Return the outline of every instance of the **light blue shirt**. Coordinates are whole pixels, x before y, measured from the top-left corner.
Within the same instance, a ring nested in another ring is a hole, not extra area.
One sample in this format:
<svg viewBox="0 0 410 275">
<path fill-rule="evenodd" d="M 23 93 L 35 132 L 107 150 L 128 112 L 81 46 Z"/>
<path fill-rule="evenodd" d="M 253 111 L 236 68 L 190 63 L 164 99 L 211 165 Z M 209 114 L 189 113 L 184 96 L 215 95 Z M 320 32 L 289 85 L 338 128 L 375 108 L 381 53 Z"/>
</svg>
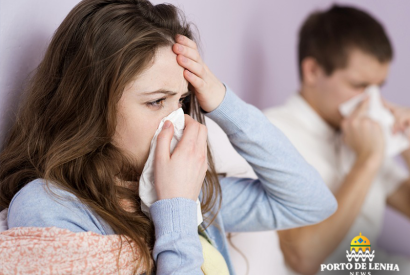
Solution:
<svg viewBox="0 0 410 275">
<path fill-rule="evenodd" d="M 205 114 L 219 125 L 225 132 L 234 148 L 252 167 L 258 179 L 227 177 L 219 177 L 222 190 L 222 206 L 213 224 L 206 229 L 206 233 L 215 247 L 219 250 L 225 259 L 231 274 L 235 274 L 228 252 L 226 232 L 242 232 L 285 229 L 313 224 L 324 220 L 337 210 L 337 202 L 315 169 L 307 163 L 281 131 L 271 123 L 259 109 L 242 101 L 227 85 L 226 94 L 220 105 L 213 111 Z M 157 265 L 157 274 L 202 274 L 201 267 L 203 261 L 202 248 L 198 235 L 196 201 L 184 198 L 175 198 L 156 201 L 149 210 L 155 227 L 156 240 L 152 254 Z M 91 231 L 101 234 L 115 234 L 108 224 L 106 223 L 73 195 L 56 187 L 50 189 L 60 197 L 52 196 L 44 187 L 44 180 L 38 179 L 29 183 L 15 195 L 9 207 L 8 216 L 8 228 L 33 226 L 38 227 L 55 226 L 77 232 Z"/>
</svg>

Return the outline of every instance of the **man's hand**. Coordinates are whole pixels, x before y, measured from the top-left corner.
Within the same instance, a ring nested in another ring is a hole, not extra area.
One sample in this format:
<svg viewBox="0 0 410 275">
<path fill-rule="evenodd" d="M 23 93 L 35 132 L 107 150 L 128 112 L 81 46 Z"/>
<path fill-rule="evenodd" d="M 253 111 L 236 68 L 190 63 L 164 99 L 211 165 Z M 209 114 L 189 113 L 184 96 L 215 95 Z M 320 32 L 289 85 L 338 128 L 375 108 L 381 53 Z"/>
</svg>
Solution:
<svg viewBox="0 0 410 275">
<path fill-rule="evenodd" d="M 385 144 L 383 133 L 380 125 L 367 116 L 369 102 L 369 98 L 366 98 L 355 110 L 351 115 L 343 120 L 341 126 L 345 143 L 356 153 L 357 161 L 370 163 L 378 168 L 381 164 L 384 156 Z"/>
<path fill-rule="evenodd" d="M 395 118 L 395 123 L 392 130 L 394 134 L 400 132 L 406 132 L 406 129 L 409 129 L 410 125 L 410 108 L 406 107 L 399 106 L 388 102 L 384 100 L 383 99 L 383 103 L 385 107 L 391 111 Z M 410 139 L 410 133 L 408 133 L 409 141 Z"/>
<path fill-rule="evenodd" d="M 391 111 L 395 118 L 395 123 L 392 130 L 393 134 L 401 132 L 405 133 L 407 136 L 410 143 L 410 108 L 396 105 L 383 100 L 384 106 Z M 410 148 L 408 149 L 402 153 L 403 158 L 405 159 L 408 165 L 408 166 L 410 170 Z"/>
</svg>

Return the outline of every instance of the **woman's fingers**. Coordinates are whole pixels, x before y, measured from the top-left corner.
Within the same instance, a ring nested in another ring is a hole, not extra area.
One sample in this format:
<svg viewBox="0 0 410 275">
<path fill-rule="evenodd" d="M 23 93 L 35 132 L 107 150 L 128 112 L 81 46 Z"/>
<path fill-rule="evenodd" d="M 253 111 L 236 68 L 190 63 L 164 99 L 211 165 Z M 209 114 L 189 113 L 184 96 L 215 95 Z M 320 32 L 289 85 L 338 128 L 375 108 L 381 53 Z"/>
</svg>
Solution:
<svg viewBox="0 0 410 275">
<path fill-rule="evenodd" d="M 183 35 L 179 34 L 176 37 L 176 42 L 177 42 L 183 45 L 196 50 L 198 49 L 196 43 L 187 37 Z"/>
<path fill-rule="evenodd" d="M 187 56 L 182 55 L 178 55 L 177 57 L 177 61 L 179 65 L 185 68 L 199 77 L 201 77 L 201 79 L 204 75 L 204 65 L 186 57 Z"/>
<path fill-rule="evenodd" d="M 174 129 L 173 125 L 171 121 L 167 120 L 165 122 L 161 131 L 158 135 L 157 138 L 157 145 L 155 153 L 155 156 L 156 160 L 160 161 L 160 162 L 169 160 L 170 158 L 170 144 L 174 133 Z"/>
<path fill-rule="evenodd" d="M 197 49 L 196 43 L 188 38 L 184 36 L 178 35 L 177 38 L 178 43 L 173 45 L 173 50 L 177 55 L 177 60 L 178 64 L 185 68 L 189 71 L 197 76 L 197 77 L 202 78 L 204 77 L 204 65 Z M 178 42 L 180 41 L 178 37 L 182 37 L 182 42 Z M 191 78 L 194 80 L 195 82 L 195 78 Z"/>
<path fill-rule="evenodd" d="M 190 82 L 195 88 L 200 89 L 205 85 L 205 81 L 201 78 L 194 74 L 188 70 L 184 70 L 184 76 L 188 82 Z"/>
<path fill-rule="evenodd" d="M 199 52 L 195 49 L 190 48 L 179 43 L 175 43 L 173 46 L 173 49 L 174 53 L 183 55 L 190 59 L 199 63 L 203 62 L 202 61 L 201 56 L 200 58 Z"/>
<path fill-rule="evenodd" d="M 207 127 L 204 125 L 198 122 L 191 117 L 186 115 L 185 125 L 185 129 L 182 137 L 180 141 L 177 146 L 181 146 L 187 150 L 194 152 L 195 155 L 201 155 L 206 157 L 207 153 L 206 151 L 207 139 Z"/>
<path fill-rule="evenodd" d="M 177 55 L 177 61 L 179 65 L 186 69 L 184 72 L 184 76 L 187 81 L 192 84 L 195 94 L 202 109 L 207 112 L 210 112 L 217 108 L 223 100 L 226 92 L 226 88 L 218 78 L 213 74 L 202 60 L 199 53 L 195 42 L 185 36 L 177 35 L 175 39 L 177 43 L 173 47 L 174 51 Z"/>
<path fill-rule="evenodd" d="M 171 131 L 168 131 L 168 128 L 164 128 L 158 136 L 157 150 L 156 154 L 154 174 L 155 180 L 155 188 L 159 199 L 166 199 L 178 197 L 182 197 L 196 200 L 199 194 L 206 174 L 207 166 L 207 157 L 205 149 L 207 132 L 206 127 L 201 124 L 188 115 L 185 115 L 185 129 L 181 139 L 170 157 L 169 151 L 170 143 L 172 138 Z M 169 161 L 164 161 L 168 155 Z"/>
<path fill-rule="evenodd" d="M 199 123 L 191 117 L 190 116 L 185 114 L 185 128 L 181 139 L 176 146 L 174 153 L 178 153 L 179 151 L 183 151 L 184 153 L 187 151 L 191 151 L 195 144 L 197 140 Z"/>
</svg>

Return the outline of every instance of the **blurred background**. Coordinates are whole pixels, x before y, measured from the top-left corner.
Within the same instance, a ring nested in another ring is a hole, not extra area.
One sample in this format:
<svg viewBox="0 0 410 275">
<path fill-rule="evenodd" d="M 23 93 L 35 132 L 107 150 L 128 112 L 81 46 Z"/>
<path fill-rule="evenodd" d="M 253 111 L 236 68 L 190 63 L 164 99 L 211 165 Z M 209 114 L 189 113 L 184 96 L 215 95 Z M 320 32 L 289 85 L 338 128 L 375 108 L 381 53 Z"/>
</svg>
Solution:
<svg viewBox="0 0 410 275">
<path fill-rule="evenodd" d="M 196 25 L 200 35 L 200 44 L 203 58 L 209 67 L 219 79 L 229 85 L 236 94 L 246 101 L 262 109 L 283 103 L 288 96 L 296 92 L 299 86 L 296 50 L 298 28 L 307 15 L 314 10 L 326 8 L 335 3 L 352 5 L 366 10 L 379 20 L 385 27 L 394 47 L 394 56 L 389 77 L 382 91 L 384 98 L 410 107 L 410 90 L 407 79 L 410 68 L 410 37 L 409 33 L 410 19 L 410 1 L 402 0 L 391 1 L 379 0 L 332 1 L 318 0 L 303 1 L 299 0 L 266 1 L 262 0 L 245 1 L 241 0 L 170 0 L 166 1 L 183 9 L 188 20 Z M 79 1 L 75 0 L 56 1 L 52 0 L 18 0 L 12 1 L 0 0 L 0 149 L 6 133 L 14 119 L 20 96 L 25 83 L 42 58 L 45 50 L 55 30 L 67 14 Z M 274 231 L 261 233 L 241 233 L 233 236 L 232 240 L 245 255 L 250 263 L 250 274 L 282 274 L 282 257 L 278 249 L 276 234 Z M 384 228 L 378 244 L 388 251 L 410 256 L 410 222 L 389 208 L 385 214 Z M 233 259 L 238 275 L 245 274 L 246 265 L 242 257 L 235 250 L 231 249 Z M 164 1 L 154 0 L 155 5 Z"/>
</svg>

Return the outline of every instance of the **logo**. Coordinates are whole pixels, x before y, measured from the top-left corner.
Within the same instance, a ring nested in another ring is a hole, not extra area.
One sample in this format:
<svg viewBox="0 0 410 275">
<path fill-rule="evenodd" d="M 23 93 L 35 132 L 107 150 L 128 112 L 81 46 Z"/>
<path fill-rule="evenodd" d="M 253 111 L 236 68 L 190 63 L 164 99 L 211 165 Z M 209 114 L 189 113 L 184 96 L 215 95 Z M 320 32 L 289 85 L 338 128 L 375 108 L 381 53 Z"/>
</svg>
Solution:
<svg viewBox="0 0 410 275">
<path fill-rule="evenodd" d="M 321 271 L 336 271 L 347 270 L 346 274 L 353 275 L 371 275 L 373 271 L 399 271 L 399 267 L 398 264 L 388 263 L 373 263 L 375 256 L 375 250 L 371 249 L 371 241 L 360 232 L 360 234 L 353 238 L 350 244 L 350 251 L 346 249 L 346 254 L 347 262 L 343 263 L 337 263 L 321 264 Z"/>
<path fill-rule="evenodd" d="M 364 262 L 367 258 L 371 262 L 372 262 L 375 256 L 375 251 L 372 251 L 372 254 L 370 254 L 371 250 L 371 244 L 367 237 L 363 236 L 362 236 L 361 232 L 360 235 L 352 239 L 350 247 L 350 253 L 346 250 L 347 255 L 346 256 L 348 261 L 351 262 L 353 258 L 357 263 L 360 259 Z"/>
</svg>

